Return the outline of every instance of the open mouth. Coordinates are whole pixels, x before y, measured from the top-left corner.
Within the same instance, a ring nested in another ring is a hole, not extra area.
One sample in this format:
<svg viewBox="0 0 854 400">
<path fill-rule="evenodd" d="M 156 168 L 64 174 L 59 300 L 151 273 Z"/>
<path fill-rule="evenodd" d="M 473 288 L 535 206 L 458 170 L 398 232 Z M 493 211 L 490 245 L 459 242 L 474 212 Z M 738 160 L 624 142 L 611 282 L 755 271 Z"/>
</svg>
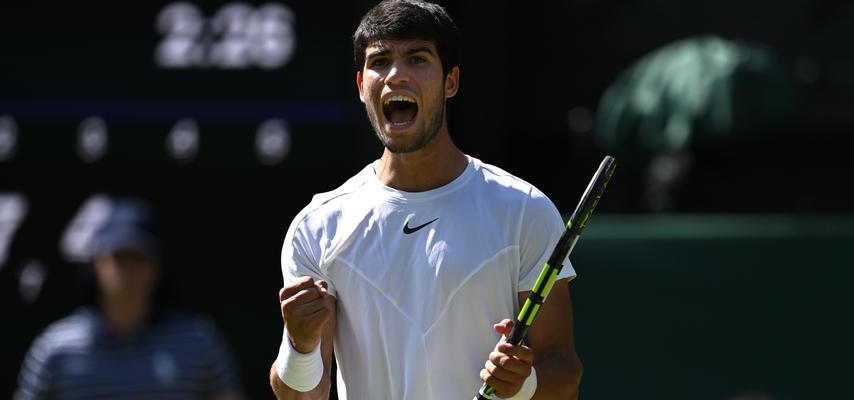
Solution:
<svg viewBox="0 0 854 400">
<path fill-rule="evenodd" d="M 408 96 L 398 95 L 391 96 L 383 102 L 383 112 L 386 119 L 392 126 L 404 126 L 414 121 L 418 111 L 418 106 L 414 98 Z"/>
</svg>

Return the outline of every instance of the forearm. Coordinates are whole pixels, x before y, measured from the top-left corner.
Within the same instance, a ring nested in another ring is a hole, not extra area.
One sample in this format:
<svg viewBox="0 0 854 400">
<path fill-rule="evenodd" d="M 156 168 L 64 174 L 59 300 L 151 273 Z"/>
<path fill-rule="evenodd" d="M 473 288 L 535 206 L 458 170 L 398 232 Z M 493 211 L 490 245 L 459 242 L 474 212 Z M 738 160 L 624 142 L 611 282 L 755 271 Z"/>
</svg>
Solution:
<svg viewBox="0 0 854 400">
<path fill-rule="evenodd" d="M 331 387 L 331 373 L 333 361 L 333 339 L 335 330 L 336 300 L 326 291 L 327 285 L 324 281 L 314 281 L 307 276 L 280 290 L 281 311 L 285 323 L 278 355 L 271 368 L 269 376 L 271 387 L 278 400 L 328 400 Z"/>
<path fill-rule="evenodd" d="M 568 400 L 576 400 L 578 397 L 579 387 L 582 374 L 582 366 L 580 361 L 576 355 L 568 356 L 564 356 L 560 354 L 553 354 L 539 361 L 535 361 L 534 366 L 536 370 L 537 380 L 537 389 L 532 400 L 549 400 L 553 399 Z"/>
<path fill-rule="evenodd" d="M 323 377 L 317 387 L 307 392 L 300 392 L 295 390 L 284 384 L 278 376 L 275 361 L 270 370 L 270 384 L 275 395 L 278 400 L 328 400 L 331 386 L 331 382 L 328 375 Z"/>
</svg>

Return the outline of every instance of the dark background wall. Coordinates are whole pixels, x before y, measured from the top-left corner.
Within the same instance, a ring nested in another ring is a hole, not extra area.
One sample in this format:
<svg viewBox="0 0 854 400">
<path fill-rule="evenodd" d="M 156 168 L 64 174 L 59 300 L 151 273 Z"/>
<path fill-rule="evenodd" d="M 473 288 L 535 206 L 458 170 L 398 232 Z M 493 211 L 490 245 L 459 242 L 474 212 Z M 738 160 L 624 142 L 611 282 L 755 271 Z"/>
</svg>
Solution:
<svg viewBox="0 0 854 400">
<path fill-rule="evenodd" d="M 618 240 L 593 234 L 580 242 L 577 266 L 580 278 L 572 285 L 578 320 L 578 348 L 587 366 L 585 398 L 721 398 L 748 389 L 765 390 L 781 398 L 843 397 L 846 389 L 837 383 L 849 367 L 830 354 L 843 337 L 829 321 L 843 316 L 850 297 L 833 297 L 821 288 L 844 291 L 846 248 L 851 236 L 837 217 L 854 212 L 854 193 L 850 189 L 852 132 L 854 5 L 844 1 L 631 1 L 564 0 L 539 2 L 445 1 L 464 33 L 462 90 L 451 106 L 451 132 L 464 151 L 525 178 L 549 195 L 561 211 L 569 213 L 606 149 L 596 144 L 594 126 L 599 99 L 618 74 L 641 56 L 672 41 L 703 34 L 760 43 L 772 51 L 797 91 L 794 109 L 770 128 L 717 140 L 694 139 L 687 148 L 693 162 L 664 215 L 647 207 L 643 195 L 648 156 L 629 148 L 620 153 L 620 167 L 598 211 L 609 230 L 630 232 Z M 381 153 L 356 95 L 350 36 L 370 2 L 288 2 L 297 46 L 289 62 L 274 68 L 222 68 L 201 63 L 180 69 L 157 66 L 155 52 L 168 36 L 157 29 L 156 19 L 168 2 L 121 2 L 106 4 L 5 2 L 0 8 L 0 117 L 15 124 L 16 150 L 0 158 L 0 193 L 27 206 L 13 214 L 8 197 L 0 205 L 0 226 L 8 231 L 6 261 L 0 260 L 0 360 L 0 398 L 13 390 L 19 364 L 31 340 L 44 326 L 73 309 L 76 264 L 59 247 L 69 223 L 92 194 L 137 195 L 149 198 L 159 207 L 175 247 L 170 261 L 184 305 L 214 318 L 236 353 L 250 398 L 269 398 L 265 375 L 277 349 L 281 326 L 275 299 L 280 283 L 279 250 L 288 223 L 314 193 L 332 189 Z M 290 147 L 281 160 L 267 165 L 255 153 L 258 128 L 270 119 L 285 121 Z M 78 151 L 82 121 L 99 116 L 107 128 L 108 142 L 104 156 L 88 162 Z M 194 157 L 183 161 L 170 156 L 165 145 L 178 122 L 188 117 L 197 125 L 198 150 Z M 805 242 L 796 230 L 773 237 L 743 227 L 769 223 L 762 215 L 783 217 L 796 227 L 820 217 L 826 222 Z M 718 235 L 692 236 L 677 226 L 657 240 L 644 236 L 663 215 L 681 219 L 701 231 L 725 218 L 731 228 Z M 191 42 L 210 47 L 229 37 L 211 26 L 230 2 L 195 4 L 207 29 Z M 814 371 L 813 379 L 802 383 L 779 366 Z M 35 270 L 44 278 L 31 298 L 23 293 Z M 740 341 L 723 326 L 745 330 L 752 341 Z M 787 283 L 807 294 L 799 297 L 781 288 Z M 780 303 L 797 312 L 780 312 Z"/>
</svg>

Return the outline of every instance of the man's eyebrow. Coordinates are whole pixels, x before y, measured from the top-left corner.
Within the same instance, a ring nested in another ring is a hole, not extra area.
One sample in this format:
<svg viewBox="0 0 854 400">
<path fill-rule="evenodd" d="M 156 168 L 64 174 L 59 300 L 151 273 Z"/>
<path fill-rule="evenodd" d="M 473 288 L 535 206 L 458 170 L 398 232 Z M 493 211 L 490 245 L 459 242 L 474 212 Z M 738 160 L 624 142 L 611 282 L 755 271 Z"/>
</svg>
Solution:
<svg viewBox="0 0 854 400">
<path fill-rule="evenodd" d="M 409 55 L 411 55 L 422 52 L 426 53 L 430 55 L 435 55 L 433 51 L 430 47 L 426 46 L 416 46 L 418 47 L 413 47 L 405 51 L 404 54 Z"/>
<path fill-rule="evenodd" d="M 416 47 L 409 48 L 404 51 L 404 55 L 410 56 L 411 55 L 422 52 L 431 55 L 435 55 L 433 50 L 427 46 L 414 46 Z M 387 56 L 392 53 L 391 49 L 385 48 L 381 48 L 376 51 L 370 52 L 366 55 L 366 58 L 379 57 Z"/>
<path fill-rule="evenodd" d="M 392 52 L 388 49 L 379 49 L 378 51 L 370 52 L 367 55 L 368 58 L 373 57 L 382 56 L 386 56 Z"/>
</svg>

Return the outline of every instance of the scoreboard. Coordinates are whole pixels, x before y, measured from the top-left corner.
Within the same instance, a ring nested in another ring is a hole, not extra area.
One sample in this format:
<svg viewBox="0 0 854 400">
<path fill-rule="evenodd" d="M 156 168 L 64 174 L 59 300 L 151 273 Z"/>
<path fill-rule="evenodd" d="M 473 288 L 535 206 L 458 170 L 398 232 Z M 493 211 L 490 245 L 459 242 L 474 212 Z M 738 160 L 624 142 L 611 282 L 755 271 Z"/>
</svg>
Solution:
<svg viewBox="0 0 854 400">
<path fill-rule="evenodd" d="M 240 181 L 255 181 L 270 196 L 281 192 L 304 193 L 323 185 L 309 182 L 377 153 L 377 147 L 364 138 L 363 112 L 355 95 L 354 74 L 349 38 L 360 12 L 357 3 L 337 4 L 335 12 L 300 2 L 290 3 L 204 2 L 126 2 L 104 5 L 56 4 L 49 7 L 33 4 L 3 5 L 2 13 L 7 21 L 0 28 L 0 213 L 0 267 L 14 264 L 16 232 L 46 211 L 41 204 L 82 206 L 90 195 L 109 193 L 186 198 L 183 190 L 207 199 L 204 184 L 216 182 L 222 190 L 229 175 L 241 174 Z M 263 176 L 279 176 L 282 180 L 263 182 Z M 285 206 L 308 200 L 304 196 Z M 40 252 L 53 247 L 43 243 Z"/>
</svg>

